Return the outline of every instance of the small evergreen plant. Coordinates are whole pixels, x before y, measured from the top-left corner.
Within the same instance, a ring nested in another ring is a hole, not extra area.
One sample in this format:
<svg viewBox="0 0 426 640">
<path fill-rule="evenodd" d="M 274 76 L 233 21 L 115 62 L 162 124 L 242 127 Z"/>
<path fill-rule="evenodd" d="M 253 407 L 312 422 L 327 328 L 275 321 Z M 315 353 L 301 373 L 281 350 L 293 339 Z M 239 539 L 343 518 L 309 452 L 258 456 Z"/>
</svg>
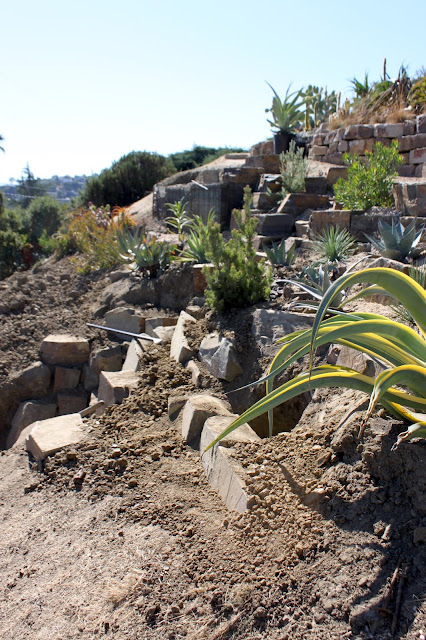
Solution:
<svg viewBox="0 0 426 640">
<path fill-rule="evenodd" d="M 206 301 L 211 308 L 220 313 L 236 307 L 245 307 L 268 298 L 272 281 L 271 271 L 266 268 L 264 260 L 257 262 L 254 241 L 257 223 L 256 219 L 251 216 L 250 207 L 252 200 L 250 186 L 244 189 L 244 213 L 234 209 L 234 216 L 238 227 L 233 230 L 230 240 L 226 243 L 221 233 L 219 224 L 215 223 L 208 227 L 207 242 L 207 254 L 212 266 L 207 265 L 202 269 L 207 282 Z"/>
<path fill-rule="evenodd" d="M 336 200 L 342 203 L 346 209 L 359 210 L 365 211 L 374 206 L 393 206 L 392 185 L 393 178 L 397 175 L 397 169 L 404 162 L 398 151 L 398 142 L 394 139 L 388 148 L 378 142 L 374 145 L 373 153 L 366 152 L 367 164 L 363 165 L 357 155 L 344 154 L 343 159 L 348 168 L 347 173 L 347 179 L 340 178 L 334 186 Z"/>
</svg>

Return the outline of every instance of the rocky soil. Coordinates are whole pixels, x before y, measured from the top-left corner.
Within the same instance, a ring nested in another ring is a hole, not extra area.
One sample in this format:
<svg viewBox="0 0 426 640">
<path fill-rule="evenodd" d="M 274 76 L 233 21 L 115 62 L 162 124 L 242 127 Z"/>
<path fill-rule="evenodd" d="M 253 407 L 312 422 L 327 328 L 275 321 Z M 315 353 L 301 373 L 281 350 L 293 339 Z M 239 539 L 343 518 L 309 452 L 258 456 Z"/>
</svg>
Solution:
<svg viewBox="0 0 426 640">
<path fill-rule="evenodd" d="M 88 419 L 89 437 L 83 444 L 58 453 L 39 468 L 21 447 L 2 452 L 0 457 L 1 577 L 0 637 L 18 640 L 112 637 L 119 639 L 293 640 L 388 639 L 425 640 L 426 624 L 426 444 L 421 441 L 390 451 L 402 424 L 379 413 L 370 422 L 361 441 L 356 438 L 367 399 L 359 393 L 334 391 L 315 393 L 294 430 L 258 444 L 238 445 L 238 455 L 248 474 L 252 508 L 243 515 L 229 512 L 205 479 L 198 452 L 183 444 L 177 426 L 167 418 L 168 396 L 197 393 L 189 372 L 170 359 L 167 347 L 155 346 L 144 355 L 143 377 L 137 391 L 121 405 L 110 407 L 103 416 Z M 37 359 L 40 341 L 51 332 L 78 333 L 100 343 L 110 340 L 104 332 L 87 328 L 86 322 L 101 322 L 103 310 L 114 300 L 109 274 L 79 277 L 68 260 L 47 263 L 35 273 L 16 274 L 1 284 L 0 340 L 2 381 Z M 231 314 L 221 321 L 221 330 L 235 336 L 244 371 L 243 382 L 254 379 L 267 363 L 251 340 L 251 310 Z M 202 369 L 202 388 L 238 406 L 249 399 L 230 393 L 237 385 L 218 382 Z M 219 321 L 209 314 L 197 326 L 192 337 L 195 343 Z M 392 578 L 398 566 L 401 573 L 393 585 Z"/>
</svg>

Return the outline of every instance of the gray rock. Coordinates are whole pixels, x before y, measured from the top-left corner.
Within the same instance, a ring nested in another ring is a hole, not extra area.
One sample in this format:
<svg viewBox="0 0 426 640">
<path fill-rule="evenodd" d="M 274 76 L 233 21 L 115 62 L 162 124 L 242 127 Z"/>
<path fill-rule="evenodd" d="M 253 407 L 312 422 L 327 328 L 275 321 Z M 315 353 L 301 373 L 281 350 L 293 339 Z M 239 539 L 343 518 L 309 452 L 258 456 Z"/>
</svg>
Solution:
<svg viewBox="0 0 426 640">
<path fill-rule="evenodd" d="M 232 342 L 228 339 L 215 332 L 205 337 L 201 344 L 198 355 L 200 361 L 203 362 L 212 375 L 219 379 L 225 380 L 229 382 L 242 373 L 242 369 L 237 359 L 236 351 Z"/>
</svg>

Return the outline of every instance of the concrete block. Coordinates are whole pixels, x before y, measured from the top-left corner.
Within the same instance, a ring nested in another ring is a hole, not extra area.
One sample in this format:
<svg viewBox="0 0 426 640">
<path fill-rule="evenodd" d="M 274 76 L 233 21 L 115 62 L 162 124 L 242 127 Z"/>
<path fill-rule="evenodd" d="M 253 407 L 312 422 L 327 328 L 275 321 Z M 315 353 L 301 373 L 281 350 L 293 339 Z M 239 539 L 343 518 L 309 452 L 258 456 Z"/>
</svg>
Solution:
<svg viewBox="0 0 426 640">
<path fill-rule="evenodd" d="M 82 419 L 79 413 L 76 413 L 68 415 L 60 416 L 45 420 L 35 422 L 26 440 L 26 448 L 32 454 L 35 459 L 40 461 L 62 449 L 68 446 L 77 444 L 83 440 L 86 435 Z"/>
<path fill-rule="evenodd" d="M 138 334 L 145 331 L 145 318 L 141 315 L 135 312 L 136 309 L 119 307 L 108 311 L 105 315 L 105 325 L 111 328 L 117 329 L 121 331 L 129 331 L 127 332 Z M 124 336 L 120 335 L 121 339 Z"/>
<path fill-rule="evenodd" d="M 374 137 L 374 127 L 369 125 L 352 125 L 345 128 L 343 135 L 343 139 L 346 140 L 364 139 Z"/>
<path fill-rule="evenodd" d="M 228 417 L 219 416 L 210 418 L 206 421 L 201 435 L 200 446 L 201 459 L 210 485 L 214 488 L 230 510 L 235 510 L 243 514 L 249 508 L 250 502 L 250 496 L 245 481 L 245 472 L 240 462 L 233 457 L 232 448 L 227 447 L 236 442 L 258 443 L 260 439 L 248 425 L 243 425 L 222 441 L 223 445 L 217 445 L 204 454 L 206 448 L 237 416 Z"/>
<path fill-rule="evenodd" d="M 198 355 L 199 360 L 204 363 L 211 374 L 217 378 L 230 382 L 242 373 L 242 369 L 238 361 L 236 352 L 232 341 L 214 332 L 205 337 L 201 343 Z"/>
<path fill-rule="evenodd" d="M 98 396 L 98 401 L 104 401 L 106 407 L 115 404 L 121 403 L 124 398 L 128 397 L 131 391 L 137 388 L 140 378 L 137 372 L 126 370 L 127 371 L 113 372 L 101 372 L 100 376 Z"/>
<path fill-rule="evenodd" d="M 41 360 L 48 365 L 71 366 L 76 366 L 88 362 L 90 350 L 88 341 L 85 338 L 72 336 L 67 334 L 52 334 L 43 340 L 41 347 Z"/>
<path fill-rule="evenodd" d="M 56 367 L 54 375 L 54 382 L 53 391 L 56 392 L 61 391 L 67 389 L 73 389 L 77 387 L 79 383 L 81 375 L 81 369 L 75 368 Z"/>
<path fill-rule="evenodd" d="M 194 318 L 185 312 L 183 310 L 180 314 L 171 342 L 170 357 L 176 361 L 182 363 L 194 357 L 195 352 L 189 345 L 186 335 L 189 326 L 197 322 Z"/>
<path fill-rule="evenodd" d="M 378 123 L 374 125 L 374 137 L 393 138 L 401 138 L 404 134 L 404 123 Z"/>
<path fill-rule="evenodd" d="M 190 397 L 185 404 L 182 415 L 182 422 L 181 426 L 182 438 L 184 442 L 192 442 L 198 440 L 201 434 L 205 421 L 211 416 L 216 415 L 228 416 L 233 415 L 228 409 L 223 401 L 213 396 L 206 394 L 201 394 Z"/>
<path fill-rule="evenodd" d="M 57 407 L 56 403 L 44 403 L 27 401 L 20 404 L 12 420 L 12 424 L 6 440 L 6 448 L 10 448 L 17 440 L 21 432 L 29 425 L 37 421 L 43 420 L 54 417 L 56 413 Z"/>
</svg>

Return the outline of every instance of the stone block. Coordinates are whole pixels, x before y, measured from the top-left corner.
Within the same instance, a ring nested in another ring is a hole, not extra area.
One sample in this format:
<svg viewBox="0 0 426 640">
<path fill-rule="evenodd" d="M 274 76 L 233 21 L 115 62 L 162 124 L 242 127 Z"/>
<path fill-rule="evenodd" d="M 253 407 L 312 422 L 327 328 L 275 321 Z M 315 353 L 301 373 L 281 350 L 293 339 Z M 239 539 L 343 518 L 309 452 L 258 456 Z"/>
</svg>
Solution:
<svg viewBox="0 0 426 640">
<path fill-rule="evenodd" d="M 88 341 L 85 338 L 72 336 L 67 334 L 52 334 L 43 340 L 40 351 L 41 355 L 41 360 L 48 365 L 71 366 L 76 366 L 88 362 L 90 350 Z"/>
<path fill-rule="evenodd" d="M 330 187 L 334 185 L 339 178 L 347 179 L 347 166 L 332 166 L 328 169 L 327 176 L 327 186 Z"/>
<path fill-rule="evenodd" d="M 94 370 L 88 364 L 84 365 L 82 370 L 81 381 L 85 389 L 89 391 L 94 389 L 98 386 L 99 382 L 99 378 L 98 373 Z"/>
<path fill-rule="evenodd" d="M 142 367 L 142 363 L 141 362 L 143 353 L 149 348 L 150 342 L 146 340 L 138 339 L 133 339 L 130 344 L 128 348 L 125 360 L 122 367 L 122 371 L 134 371 L 132 372 L 140 371 Z"/>
<path fill-rule="evenodd" d="M 56 392 L 61 391 L 67 389 L 73 389 L 77 387 L 80 381 L 81 373 L 81 369 L 77 368 L 56 367 L 54 375 L 54 382 L 53 391 Z"/>
<path fill-rule="evenodd" d="M 353 140 L 349 141 L 349 151 L 351 154 L 364 155 L 366 151 L 372 152 L 374 146 L 375 140 L 372 138 L 367 138 L 369 139 Z"/>
<path fill-rule="evenodd" d="M 189 397 L 185 395 L 179 396 L 168 396 L 168 416 L 171 421 L 175 421 L 179 416 Z"/>
<path fill-rule="evenodd" d="M 328 209 L 330 210 L 316 211 L 312 212 L 310 219 L 310 234 L 312 239 L 314 234 L 317 234 L 329 228 L 331 225 L 339 227 L 341 229 L 350 229 L 351 211 L 347 210 L 340 210 Z"/>
<path fill-rule="evenodd" d="M 324 145 L 313 145 L 312 149 L 312 153 L 316 156 L 321 156 L 325 155 L 328 149 L 328 147 Z"/>
<path fill-rule="evenodd" d="M 393 181 L 392 190 L 397 209 L 410 216 L 418 216 L 422 218 L 426 216 L 426 180 L 415 178 L 398 178 Z"/>
<path fill-rule="evenodd" d="M 414 120 L 406 120 L 405 122 L 404 120 L 403 136 L 410 136 L 415 134 L 416 132 L 416 121 Z"/>
<path fill-rule="evenodd" d="M 270 356 L 274 355 L 278 349 L 278 345 L 275 344 L 278 339 L 297 330 L 312 328 L 313 320 L 312 314 L 303 314 L 271 309 L 256 309 L 253 314 L 252 329 L 253 334 L 257 343 L 260 347 L 263 355 Z"/>
<path fill-rule="evenodd" d="M 338 144 L 337 149 L 338 152 L 343 153 L 347 152 L 349 149 L 349 142 L 345 140 L 341 140 Z"/>
<path fill-rule="evenodd" d="M 207 282 L 203 273 L 204 264 L 192 264 L 193 276 L 193 286 L 194 294 L 198 295 L 203 294 L 207 286 Z"/>
<path fill-rule="evenodd" d="M 327 153 L 330 154 L 334 153 L 338 151 L 338 148 L 339 142 L 336 141 L 329 144 L 328 149 Z M 342 141 L 345 142 L 347 141 Z"/>
<path fill-rule="evenodd" d="M 327 154 L 324 158 L 324 161 L 332 164 L 339 165 L 344 165 L 343 154 L 339 152 L 334 152 L 336 153 L 331 153 Z"/>
<path fill-rule="evenodd" d="M 358 241 L 366 241 L 365 234 L 374 235 L 378 230 L 378 221 L 381 219 L 390 224 L 392 220 L 393 215 L 377 215 L 360 211 L 352 211 L 350 227 L 350 232 Z"/>
<path fill-rule="evenodd" d="M 98 396 L 99 401 L 103 401 L 107 407 L 113 404 L 118 404 L 122 402 L 124 398 L 128 397 L 131 391 L 137 388 L 140 378 L 138 373 L 130 370 L 115 372 L 101 372 L 100 376 Z"/>
<path fill-rule="evenodd" d="M 158 327 L 173 327 L 177 324 L 178 318 L 177 316 L 175 317 L 158 316 L 156 317 L 145 318 L 145 332 L 149 335 L 153 337 L 157 337 L 154 332 Z"/>
<path fill-rule="evenodd" d="M 409 163 L 412 164 L 421 164 L 426 163 L 426 147 L 421 147 L 423 148 L 417 148 L 410 151 L 409 156 Z"/>
<path fill-rule="evenodd" d="M 153 337 L 159 338 L 160 342 L 162 345 L 171 343 L 175 330 L 175 326 L 161 326 L 154 329 L 153 333 Z"/>
<path fill-rule="evenodd" d="M 261 441 L 248 425 L 243 425 L 206 453 L 203 453 L 209 444 L 234 420 L 236 416 L 226 418 L 216 417 L 209 418 L 205 423 L 201 437 L 200 446 L 201 459 L 210 485 L 214 488 L 230 510 L 235 510 L 243 514 L 249 508 L 250 502 L 250 495 L 245 480 L 246 474 L 241 464 L 233 455 L 232 448 L 227 447 L 233 442 L 257 443 Z"/>
<path fill-rule="evenodd" d="M 6 448 L 10 448 L 17 440 L 22 430 L 34 422 L 54 417 L 56 413 L 57 407 L 56 403 L 45 403 L 28 401 L 20 404 L 13 418 L 10 431 L 9 432 L 6 441 Z"/>
<path fill-rule="evenodd" d="M 398 171 L 398 175 L 402 177 L 413 177 L 415 173 L 415 165 L 405 164 L 399 167 Z"/>
<path fill-rule="evenodd" d="M 318 209 L 330 206 L 330 201 L 328 196 L 311 193 L 293 193 L 287 195 L 277 209 L 277 213 L 290 213 L 298 216 L 308 209 Z"/>
<path fill-rule="evenodd" d="M 374 137 L 391 138 L 401 138 L 404 134 L 404 123 L 378 123 L 374 125 Z"/>
<path fill-rule="evenodd" d="M 343 135 L 343 139 L 346 140 L 364 139 L 374 137 L 374 127 L 369 125 L 351 125 L 346 127 Z"/>
<path fill-rule="evenodd" d="M 198 440 L 201 434 L 205 421 L 210 417 L 215 415 L 228 416 L 234 415 L 228 409 L 223 401 L 213 396 L 207 394 L 193 395 L 187 400 L 183 409 L 181 426 L 182 438 L 184 442 L 189 443 Z"/>
<path fill-rule="evenodd" d="M 145 331 L 145 318 L 139 314 L 137 314 L 133 308 L 127 308 L 119 307 L 105 313 L 105 325 L 111 328 L 117 329 L 121 331 L 127 331 L 131 333 L 138 334 Z M 122 335 L 120 335 L 121 339 Z"/>
<path fill-rule="evenodd" d="M 297 238 L 299 238 L 308 237 L 309 233 L 310 226 L 308 221 L 300 220 L 296 220 L 295 223 L 296 234 Z"/>
<path fill-rule="evenodd" d="M 316 133 L 318 134 L 314 135 L 312 143 L 314 147 L 316 145 L 319 146 L 323 145 L 325 138 L 327 134 L 323 133 Z"/>
<path fill-rule="evenodd" d="M 265 236 L 282 237 L 291 233 L 294 226 L 294 219 L 293 215 L 286 213 L 278 214 L 280 213 L 261 214 L 255 215 L 258 221 L 257 230 L 257 234 Z"/>
<path fill-rule="evenodd" d="M 327 181 L 325 176 L 307 176 L 305 179 L 305 188 L 307 194 L 314 194 L 325 195 L 327 190 Z"/>
<path fill-rule="evenodd" d="M 59 415 L 63 415 L 68 414 L 77 413 L 83 410 L 88 406 L 89 398 L 89 394 L 86 392 L 67 392 L 65 391 L 57 394 L 58 411 Z"/>
<path fill-rule="evenodd" d="M 242 373 L 242 369 L 238 361 L 236 352 L 232 341 L 215 332 L 208 335 L 202 340 L 198 355 L 199 360 L 205 365 L 211 374 L 217 378 L 230 382 Z"/>
<path fill-rule="evenodd" d="M 273 207 L 273 203 L 269 195 L 265 192 L 254 192 L 252 197 L 253 197 L 252 207 L 259 210 L 268 211 Z"/>
<path fill-rule="evenodd" d="M 121 371 L 123 360 L 121 345 L 116 345 L 97 350 L 90 356 L 90 365 L 93 371 L 99 375 L 101 371 Z"/>
<path fill-rule="evenodd" d="M 81 417 L 79 413 L 75 413 L 68 415 L 60 416 L 45 420 L 35 422 L 26 440 L 26 447 L 36 460 L 42 461 L 47 457 L 68 446 L 80 443 L 85 437 L 84 425 Z"/>
<path fill-rule="evenodd" d="M 29 399 L 40 397 L 48 394 L 50 388 L 51 378 L 51 373 L 49 367 L 40 362 L 36 362 L 17 374 L 11 377 L 11 382 L 13 386 L 16 386 L 20 400 Z"/>
<path fill-rule="evenodd" d="M 189 326 L 197 322 L 192 316 L 183 311 L 182 311 L 178 319 L 171 343 L 170 356 L 173 359 L 177 362 L 183 363 L 193 358 L 195 355 L 194 349 L 189 346 L 188 340 L 186 335 L 188 331 Z"/>
<path fill-rule="evenodd" d="M 281 174 L 262 174 L 259 180 L 258 188 L 258 192 L 264 192 L 268 190 L 268 189 L 275 193 L 279 191 L 281 186 Z"/>
<path fill-rule="evenodd" d="M 194 360 L 191 360 L 186 363 L 186 368 L 191 372 L 191 376 L 192 382 L 195 386 L 200 387 L 201 385 L 201 373 L 200 369 L 198 365 Z"/>
<path fill-rule="evenodd" d="M 426 133 L 426 114 L 423 114 L 416 117 L 416 132 L 419 133 Z"/>
<path fill-rule="evenodd" d="M 196 319 L 199 320 L 205 317 L 206 313 L 206 309 L 202 306 L 201 306 L 193 304 L 186 307 L 185 311 Z"/>
</svg>

